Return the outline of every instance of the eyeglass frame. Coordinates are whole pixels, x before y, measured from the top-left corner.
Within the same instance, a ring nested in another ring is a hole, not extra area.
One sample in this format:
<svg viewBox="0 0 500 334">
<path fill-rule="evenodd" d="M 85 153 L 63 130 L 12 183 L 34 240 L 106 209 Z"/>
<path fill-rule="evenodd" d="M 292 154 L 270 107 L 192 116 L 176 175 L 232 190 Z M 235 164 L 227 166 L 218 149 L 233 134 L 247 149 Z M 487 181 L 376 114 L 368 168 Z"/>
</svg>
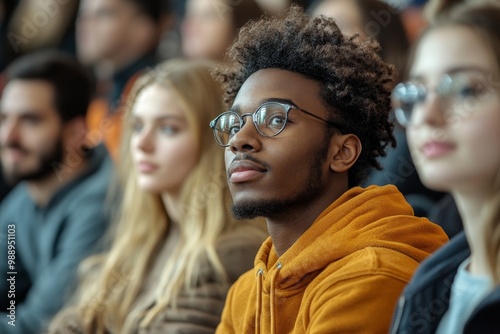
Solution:
<svg viewBox="0 0 500 334">
<path fill-rule="evenodd" d="M 451 82 L 455 81 L 454 77 L 469 71 L 459 71 L 455 73 L 445 73 L 441 75 L 440 82 L 436 88 L 430 89 L 421 83 L 410 80 L 409 81 L 401 82 L 394 87 L 391 93 L 391 100 L 397 121 L 403 127 L 407 127 L 411 125 L 411 118 L 406 117 L 406 113 L 401 105 L 404 104 L 403 99 L 395 97 L 397 91 L 403 87 L 408 90 L 410 86 L 414 90 L 413 95 L 416 95 L 416 99 L 413 103 L 411 114 L 413 116 L 413 108 L 419 103 L 423 103 L 427 99 L 429 92 L 433 92 L 437 93 L 440 99 L 444 98 L 446 94 L 441 92 L 439 85 L 446 81 Z M 498 86 L 498 84 L 489 82 L 489 85 L 484 85 L 487 89 L 489 93 L 491 88 L 486 86 Z M 480 73 L 474 73 L 475 75 L 484 76 L 484 73 L 478 72 Z M 394 107 L 396 99 L 398 102 L 399 106 Z M 482 84 L 484 84 L 484 78 L 481 77 Z M 480 99 L 480 97 L 475 97 L 476 99 Z"/>
<path fill-rule="evenodd" d="M 218 131 L 215 127 L 219 119 L 223 116 L 228 114 L 232 114 L 236 115 L 239 120 L 241 125 L 238 133 L 243 127 L 246 124 L 245 117 L 252 116 L 252 122 L 255 128 L 259 134 L 266 138 L 270 138 L 275 137 L 281 133 L 286 127 L 288 121 L 288 117 L 290 110 L 295 109 L 315 118 L 322 121 L 328 125 L 335 128 L 343 133 L 339 125 L 336 123 L 328 121 L 289 102 L 272 101 L 268 101 L 261 104 L 254 112 L 241 114 L 241 115 L 234 111 L 230 110 L 224 112 L 220 114 L 214 119 L 210 122 L 209 127 L 213 130 L 215 141 L 216 139 L 217 144 L 223 147 L 229 147 L 231 139 L 224 145 L 220 143 L 217 136 L 216 131 Z M 272 135 L 266 135 L 261 132 L 256 122 L 256 117 L 257 113 L 262 109 L 260 108 L 270 104 L 279 104 L 284 108 L 286 117 L 283 125 L 281 129 L 276 133 Z"/>
</svg>

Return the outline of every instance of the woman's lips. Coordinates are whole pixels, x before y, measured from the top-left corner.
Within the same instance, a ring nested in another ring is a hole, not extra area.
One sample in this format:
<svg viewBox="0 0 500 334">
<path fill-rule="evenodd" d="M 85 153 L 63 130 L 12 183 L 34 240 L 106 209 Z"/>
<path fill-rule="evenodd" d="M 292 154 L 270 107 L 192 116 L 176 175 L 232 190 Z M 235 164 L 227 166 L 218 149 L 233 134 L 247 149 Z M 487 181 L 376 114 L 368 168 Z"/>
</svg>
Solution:
<svg viewBox="0 0 500 334">
<path fill-rule="evenodd" d="M 143 173 L 151 173 L 155 171 L 158 167 L 157 165 L 152 163 L 146 162 L 139 162 L 138 165 L 138 170 Z"/>
<path fill-rule="evenodd" d="M 454 150 L 455 149 L 455 145 L 450 143 L 442 142 L 437 142 L 433 141 L 427 143 L 422 146 L 421 151 L 425 157 L 430 158 L 436 158 L 444 155 Z"/>
</svg>

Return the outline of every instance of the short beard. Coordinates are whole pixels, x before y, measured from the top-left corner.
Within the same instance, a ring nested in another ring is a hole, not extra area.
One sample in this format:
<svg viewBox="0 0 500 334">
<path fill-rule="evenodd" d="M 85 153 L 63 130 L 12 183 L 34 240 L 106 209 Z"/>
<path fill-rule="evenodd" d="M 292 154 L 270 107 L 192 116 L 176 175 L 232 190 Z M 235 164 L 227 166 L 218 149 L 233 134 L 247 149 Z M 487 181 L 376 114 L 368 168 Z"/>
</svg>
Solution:
<svg viewBox="0 0 500 334">
<path fill-rule="evenodd" d="M 9 183 L 14 184 L 20 181 L 37 181 L 41 180 L 45 178 L 49 175 L 55 171 L 52 166 L 54 162 L 62 163 L 63 157 L 63 144 L 62 139 L 63 138 L 59 137 L 53 148 L 48 152 L 38 155 L 38 168 L 24 173 L 20 172 L 16 166 L 10 171 L 4 168 L 3 173 L 4 171 L 5 177 Z"/>
<path fill-rule="evenodd" d="M 233 204 L 231 210 L 235 219 L 253 219 L 259 217 L 269 218 L 287 214 L 290 207 L 296 207 L 305 203 L 310 200 L 318 193 L 322 183 L 322 166 L 326 158 L 329 147 L 329 140 L 330 136 L 326 135 L 322 145 L 314 157 L 309 176 L 304 188 L 301 192 L 290 198 L 286 199 L 265 200 L 261 201 L 259 200 L 251 201 L 237 205 Z"/>
</svg>

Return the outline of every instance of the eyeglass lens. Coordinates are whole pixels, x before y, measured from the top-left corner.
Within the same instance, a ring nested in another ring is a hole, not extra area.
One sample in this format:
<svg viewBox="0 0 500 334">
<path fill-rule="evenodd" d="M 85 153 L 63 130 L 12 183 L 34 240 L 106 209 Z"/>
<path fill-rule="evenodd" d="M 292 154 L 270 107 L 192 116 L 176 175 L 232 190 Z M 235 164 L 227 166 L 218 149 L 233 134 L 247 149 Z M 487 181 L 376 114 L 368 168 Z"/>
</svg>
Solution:
<svg viewBox="0 0 500 334">
<path fill-rule="evenodd" d="M 447 117 L 451 117 L 458 113 L 463 113 L 468 112 L 474 107 L 476 102 L 484 98 L 486 93 L 491 91 L 491 80 L 489 80 L 482 75 L 467 73 L 459 73 L 451 75 L 443 75 L 435 89 L 436 94 L 440 97 L 444 114 Z M 428 94 L 429 89 L 419 82 L 407 82 L 398 84 L 393 91 L 392 98 L 395 115 L 399 123 L 403 126 L 409 125 L 414 117 L 415 106 L 424 102 Z"/>
<path fill-rule="evenodd" d="M 236 113 L 231 111 L 221 114 L 216 120 L 214 126 L 215 134 L 217 142 L 222 145 L 227 145 L 234 135 L 239 132 L 245 123 L 243 117 L 252 116 L 252 121 L 259 133 L 264 136 L 271 137 L 280 133 L 285 127 L 287 119 L 287 109 L 283 104 L 269 102 L 264 104 L 252 114 L 245 114 L 241 116 Z"/>
</svg>

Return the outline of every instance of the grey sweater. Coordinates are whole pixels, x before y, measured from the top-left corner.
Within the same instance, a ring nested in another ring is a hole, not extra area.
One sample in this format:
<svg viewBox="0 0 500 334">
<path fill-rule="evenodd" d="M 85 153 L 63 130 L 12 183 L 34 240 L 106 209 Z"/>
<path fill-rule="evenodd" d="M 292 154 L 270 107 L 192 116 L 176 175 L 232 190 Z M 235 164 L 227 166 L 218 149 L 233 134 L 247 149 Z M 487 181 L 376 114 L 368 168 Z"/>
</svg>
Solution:
<svg viewBox="0 0 500 334">
<path fill-rule="evenodd" d="M 58 190 L 44 207 L 38 207 L 29 195 L 27 185 L 21 182 L 5 199 L 0 207 L 0 334 L 16 333 L 25 334 L 43 332 L 53 316 L 63 305 L 74 286 L 76 269 L 81 260 L 98 250 L 99 241 L 106 231 L 108 219 L 104 209 L 106 193 L 112 166 L 112 162 L 103 146 L 99 146 L 93 150 L 89 158 L 87 171 Z"/>
</svg>

